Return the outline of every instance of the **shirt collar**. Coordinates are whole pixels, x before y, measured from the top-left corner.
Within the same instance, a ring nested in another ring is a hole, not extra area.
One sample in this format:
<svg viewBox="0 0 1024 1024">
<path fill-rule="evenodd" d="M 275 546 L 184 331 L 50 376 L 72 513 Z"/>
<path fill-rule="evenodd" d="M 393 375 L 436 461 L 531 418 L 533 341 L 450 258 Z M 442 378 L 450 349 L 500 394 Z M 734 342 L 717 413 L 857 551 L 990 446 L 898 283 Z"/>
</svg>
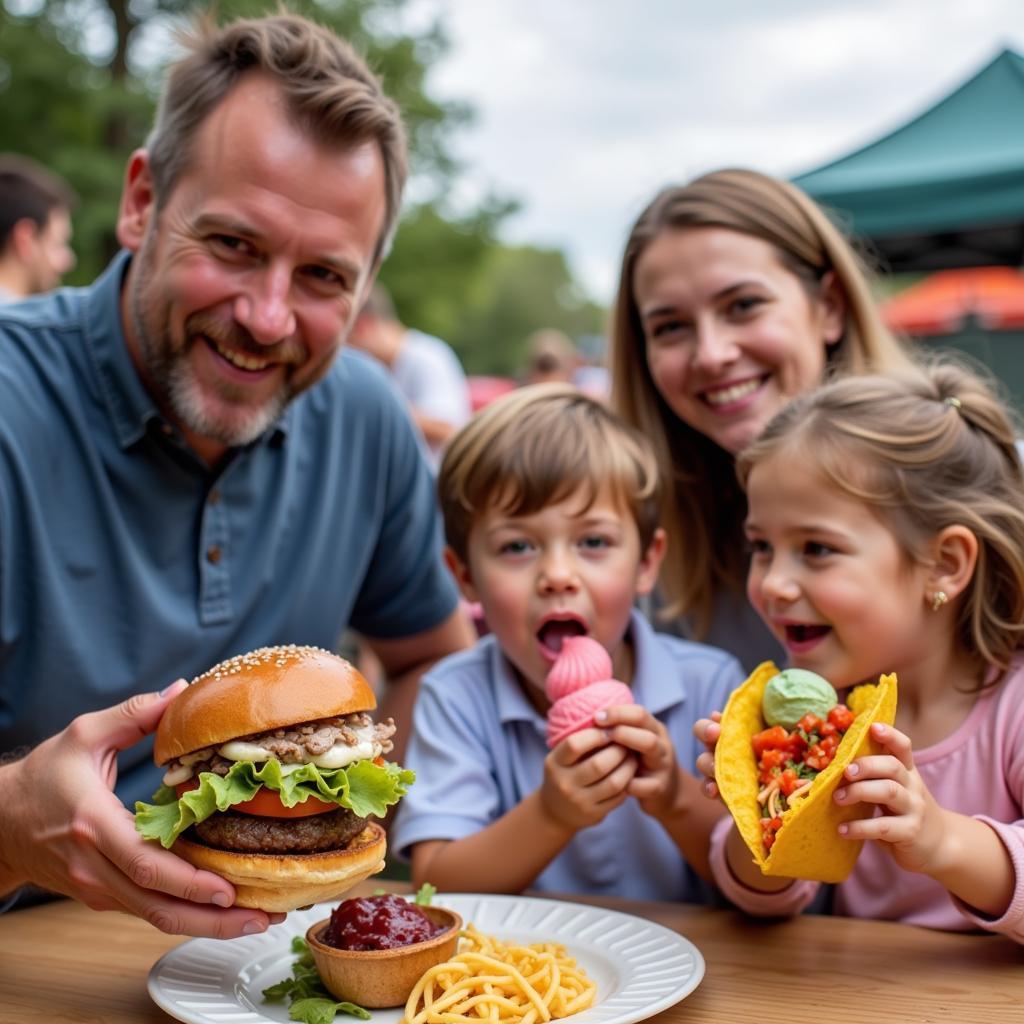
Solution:
<svg viewBox="0 0 1024 1024">
<path fill-rule="evenodd" d="M 126 449 L 138 442 L 146 433 L 150 423 L 165 424 L 165 420 L 142 381 L 131 358 L 121 319 L 121 293 L 131 256 L 130 252 L 121 250 L 87 292 L 84 329 L 85 342 L 93 363 L 113 430 L 122 449 Z M 256 443 L 268 443 L 285 437 L 294 418 L 294 403 L 290 403 L 279 418 Z"/>
<path fill-rule="evenodd" d="M 542 733 L 546 727 L 545 718 L 532 705 L 526 695 L 514 669 L 502 651 L 496 639 L 491 637 L 491 650 L 488 653 L 492 678 L 495 682 L 495 696 L 499 718 L 502 723 L 517 721 L 527 721 L 535 723 Z"/>
<path fill-rule="evenodd" d="M 637 611 L 633 611 L 630 626 L 634 647 L 634 676 L 632 688 L 636 701 L 656 716 L 673 706 L 684 702 L 686 693 L 685 680 L 681 679 L 679 664 L 675 661 L 646 618 Z"/>
<path fill-rule="evenodd" d="M 637 702 L 656 715 L 685 700 L 685 687 L 679 676 L 679 667 L 669 654 L 644 616 L 633 610 L 629 628 L 634 648 L 634 677 L 631 688 Z M 495 695 L 499 717 L 502 723 L 525 720 L 533 722 L 543 731 L 545 727 L 545 720 L 528 700 L 514 670 L 494 638 L 488 655 L 490 662 L 491 676 L 495 682 Z"/>
</svg>

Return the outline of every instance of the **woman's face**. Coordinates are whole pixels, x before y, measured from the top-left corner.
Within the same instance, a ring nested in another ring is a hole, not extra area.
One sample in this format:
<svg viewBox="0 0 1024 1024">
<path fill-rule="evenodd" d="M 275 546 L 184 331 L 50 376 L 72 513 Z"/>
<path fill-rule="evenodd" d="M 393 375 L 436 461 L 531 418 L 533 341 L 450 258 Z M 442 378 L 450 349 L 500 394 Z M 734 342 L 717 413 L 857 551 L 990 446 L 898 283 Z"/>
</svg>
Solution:
<svg viewBox="0 0 1024 1024">
<path fill-rule="evenodd" d="M 840 339 L 844 325 L 844 306 L 832 275 L 824 277 L 819 298 L 812 298 L 803 282 L 782 263 L 775 248 L 760 238 L 716 226 L 665 230 L 648 245 L 636 262 L 633 285 L 645 337 L 646 358 L 655 387 L 680 419 L 733 455 L 748 445 L 789 399 L 821 382 L 826 362 L 826 346 Z"/>
</svg>

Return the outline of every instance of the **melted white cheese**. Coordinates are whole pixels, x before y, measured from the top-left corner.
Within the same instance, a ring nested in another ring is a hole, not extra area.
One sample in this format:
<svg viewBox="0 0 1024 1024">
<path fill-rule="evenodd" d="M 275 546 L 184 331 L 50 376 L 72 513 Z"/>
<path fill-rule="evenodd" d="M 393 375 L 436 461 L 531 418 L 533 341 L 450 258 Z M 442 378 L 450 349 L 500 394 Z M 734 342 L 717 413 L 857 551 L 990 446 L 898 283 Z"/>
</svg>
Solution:
<svg viewBox="0 0 1024 1024">
<path fill-rule="evenodd" d="M 172 787 L 188 780 L 192 776 L 193 772 L 191 766 L 186 765 L 182 765 L 176 768 L 170 769 L 164 774 L 162 781 L 165 786 Z"/>
<path fill-rule="evenodd" d="M 309 757 L 303 762 L 281 764 L 282 774 L 288 775 L 301 767 L 303 763 L 311 763 L 326 770 L 340 768 L 360 760 L 375 758 L 382 753 L 382 745 L 373 739 L 373 727 L 354 731 L 359 740 L 354 746 L 339 742 L 320 755 Z M 251 742 L 236 740 L 223 744 L 217 752 L 227 760 L 238 761 L 248 760 L 259 764 L 277 757 L 271 750 Z M 168 769 L 163 778 L 164 784 L 172 787 L 188 780 L 194 774 L 191 765 L 183 764 L 176 768 Z"/>
</svg>

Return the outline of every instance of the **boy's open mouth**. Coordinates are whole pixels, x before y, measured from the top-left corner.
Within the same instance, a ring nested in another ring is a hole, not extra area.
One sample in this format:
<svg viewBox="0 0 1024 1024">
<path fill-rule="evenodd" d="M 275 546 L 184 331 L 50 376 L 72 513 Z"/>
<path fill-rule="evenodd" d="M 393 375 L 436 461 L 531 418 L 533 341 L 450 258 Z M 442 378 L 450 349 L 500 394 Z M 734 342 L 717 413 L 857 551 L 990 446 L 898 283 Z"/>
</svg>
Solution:
<svg viewBox="0 0 1024 1024">
<path fill-rule="evenodd" d="M 537 632 L 537 637 L 543 650 L 552 657 L 556 657 L 561 651 L 564 642 L 567 637 L 586 635 L 587 631 L 585 624 L 579 619 L 550 619 L 543 623 Z"/>
</svg>

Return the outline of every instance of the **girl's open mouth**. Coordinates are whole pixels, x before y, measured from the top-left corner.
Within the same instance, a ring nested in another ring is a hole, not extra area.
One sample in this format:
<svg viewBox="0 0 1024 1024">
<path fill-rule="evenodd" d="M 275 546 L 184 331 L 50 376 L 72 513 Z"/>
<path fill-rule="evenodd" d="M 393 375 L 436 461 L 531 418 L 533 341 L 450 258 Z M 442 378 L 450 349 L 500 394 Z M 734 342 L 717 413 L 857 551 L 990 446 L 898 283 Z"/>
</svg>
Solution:
<svg viewBox="0 0 1024 1024">
<path fill-rule="evenodd" d="M 826 625 L 788 624 L 784 628 L 787 648 L 793 651 L 802 651 L 814 646 L 831 632 L 831 627 Z"/>
</svg>

